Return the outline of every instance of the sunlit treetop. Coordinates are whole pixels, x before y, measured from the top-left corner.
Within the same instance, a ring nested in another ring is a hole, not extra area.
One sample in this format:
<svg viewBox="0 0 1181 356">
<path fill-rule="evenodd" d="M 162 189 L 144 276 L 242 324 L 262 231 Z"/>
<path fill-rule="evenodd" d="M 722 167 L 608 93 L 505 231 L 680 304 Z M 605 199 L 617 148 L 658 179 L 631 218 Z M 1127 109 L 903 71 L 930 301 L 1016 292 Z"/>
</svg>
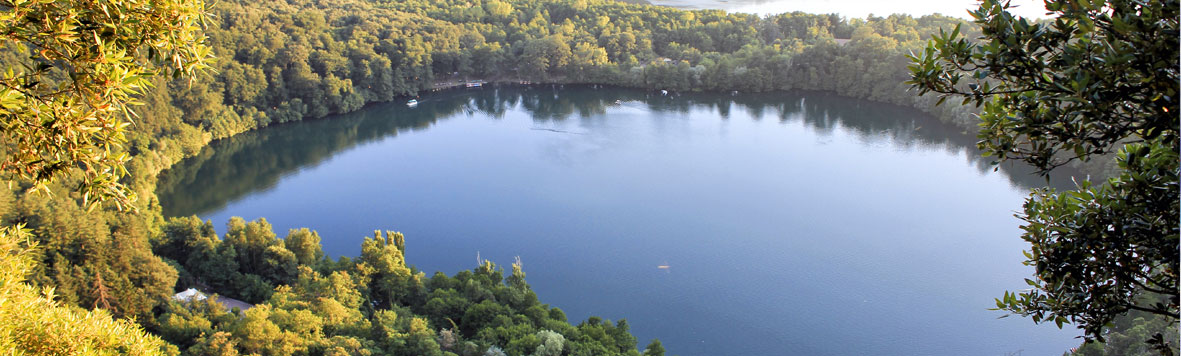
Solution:
<svg viewBox="0 0 1181 356">
<path fill-rule="evenodd" d="M 128 158 L 121 148 L 125 128 L 133 123 L 135 98 L 147 88 L 153 75 L 187 76 L 206 67 L 213 54 L 205 44 L 206 3 L 197 0 L 0 0 L 0 44 L 4 51 L 14 51 L 20 63 L 5 63 L 0 78 L 0 120 L 4 154 L 0 169 L 10 177 L 34 181 L 33 190 L 48 192 L 47 183 L 73 170 L 81 171 L 78 189 L 89 208 L 108 200 L 123 208 L 136 197 L 118 181 L 126 172 L 124 164 Z"/>
</svg>

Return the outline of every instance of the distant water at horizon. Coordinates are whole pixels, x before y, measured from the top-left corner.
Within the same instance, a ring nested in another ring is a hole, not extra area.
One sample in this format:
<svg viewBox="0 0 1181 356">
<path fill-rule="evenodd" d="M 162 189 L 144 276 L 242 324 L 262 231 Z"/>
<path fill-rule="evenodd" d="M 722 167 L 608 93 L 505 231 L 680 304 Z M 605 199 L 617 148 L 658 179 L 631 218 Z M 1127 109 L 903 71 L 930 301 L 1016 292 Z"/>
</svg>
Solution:
<svg viewBox="0 0 1181 356">
<path fill-rule="evenodd" d="M 944 15 L 969 19 L 968 10 L 978 8 L 979 0 L 928 0 L 906 1 L 856 0 L 646 0 L 651 4 L 656 5 L 695 10 L 702 9 L 718 9 L 730 12 L 749 13 L 761 15 L 771 15 L 798 11 L 807 13 L 822 14 L 836 13 L 847 18 L 865 18 L 870 15 L 882 17 L 897 13 L 907 14 L 917 17 L 938 13 Z M 1044 6 L 1039 0 L 1013 0 L 1010 12 L 1028 18 L 1046 18 Z"/>
</svg>

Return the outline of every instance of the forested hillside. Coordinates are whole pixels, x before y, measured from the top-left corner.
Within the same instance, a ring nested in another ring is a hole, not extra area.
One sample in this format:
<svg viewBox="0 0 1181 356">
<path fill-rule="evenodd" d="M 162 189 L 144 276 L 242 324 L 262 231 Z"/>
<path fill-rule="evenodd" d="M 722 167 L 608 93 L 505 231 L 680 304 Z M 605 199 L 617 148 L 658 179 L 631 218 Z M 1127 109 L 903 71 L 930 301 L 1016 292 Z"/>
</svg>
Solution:
<svg viewBox="0 0 1181 356">
<path fill-rule="evenodd" d="M 219 59 L 216 73 L 195 83 L 171 83 L 166 98 L 160 98 L 144 111 L 179 117 L 216 139 L 266 125 L 353 111 L 368 103 L 418 94 L 440 83 L 480 79 L 490 80 L 608 84 L 678 91 L 696 90 L 755 91 L 803 89 L 832 91 L 849 96 L 929 109 L 932 102 L 905 93 L 905 53 L 925 43 L 924 35 L 961 22 L 952 18 L 895 16 L 847 21 L 836 15 L 786 14 L 767 18 L 716 11 L 688 11 L 607 1 L 503 2 L 379 2 L 342 0 L 334 1 L 252 2 L 224 1 L 214 9 L 217 21 L 207 33 Z M 967 117 L 946 113 L 941 117 L 954 118 L 967 129 L 971 126 Z"/>
<path fill-rule="evenodd" d="M 415 96 L 448 83 L 469 80 L 553 83 L 592 83 L 677 91 L 728 91 L 817 90 L 923 109 L 970 132 L 975 125 L 968 108 L 933 105 L 935 99 L 906 93 L 906 52 L 922 47 L 927 35 L 962 22 L 951 17 L 898 15 L 852 20 L 835 15 L 788 14 L 766 17 L 711 11 L 689 11 L 600 0 L 546 1 L 415 1 L 325 0 L 256 1 L 222 0 L 215 4 L 207 34 L 216 59 L 211 70 L 193 80 L 157 78 L 141 100 L 125 149 L 132 156 L 125 181 L 140 197 L 134 212 L 110 208 L 85 210 L 75 177 L 54 182 L 53 195 L 26 193 L 29 183 L 16 182 L 0 192 L 0 213 L 6 225 L 25 223 L 38 245 L 28 277 L 36 286 L 54 288 L 61 303 L 87 309 L 102 308 L 117 316 L 130 318 L 177 347 L 163 352 L 208 355 L 258 354 L 571 355 L 640 354 L 625 322 L 612 323 L 593 318 L 572 325 L 560 310 L 540 303 L 524 281 L 524 272 L 516 264 L 507 279 L 491 262 L 450 277 L 436 273 L 430 277 L 410 266 L 414 251 L 405 251 L 401 234 L 391 233 L 365 240 L 359 258 L 327 259 L 320 251 L 318 234 L 309 230 L 292 231 L 281 240 L 265 221 L 230 221 L 225 236 L 216 236 L 210 223 L 191 218 L 164 218 L 154 194 L 156 174 L 183 158 L 197 154 L 209 141 L 272 125 L 354 111 L 367 104 Z M 213 302 L 188 306 L 168 300 L 173 293 L 191 286 L 260 304 L 244 313 L 226 310 Z M 645 354 L 662 355 L 660 343 L 654 341 Z M 8 64 L 21 60 L 6 52 Z"/>
</svg>

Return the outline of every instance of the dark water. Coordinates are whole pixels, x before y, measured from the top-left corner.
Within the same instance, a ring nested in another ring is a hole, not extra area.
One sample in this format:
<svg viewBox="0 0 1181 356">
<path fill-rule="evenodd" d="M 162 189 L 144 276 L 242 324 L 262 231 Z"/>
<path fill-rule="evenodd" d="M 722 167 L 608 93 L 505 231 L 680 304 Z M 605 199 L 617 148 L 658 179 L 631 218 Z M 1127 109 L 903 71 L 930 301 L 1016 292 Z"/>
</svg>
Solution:
<svg viewBox="0 0 1181 356">
<path fill-rule="evenodd" d="M 504 265 L 520 255 L 530 282 L 543 301 L 563 309 L 574 320 L 596 315 L 615 320 L 626 317 L 642 345 L 659 337 L 672 355 L 1057 355 L 1077 343 L 1072 332 L 987 310 L 1004 290 L 1020 290 L 1031 270 L 1021 266 L 1023 244 L 1014 214 L 1030 187 L 1047 183 L 1027 173 L 995 172 L 970 148 L 974 140 L 912 110 L 819 94 L 691 95 L 668 97 L 621 89 L 516 87 L 448 92 L 427 97 L 416 109 L 388 103 L 336 118 L 275 127 L 217 142 L 162 175 L 159 196 L 168 216 L 197 214 L 221 227 L 230 216 L 267 217 L 281 235 L 289 228 L 309 227 L 320 232 L 328 254 L 357 256 L 361 239 L 377 229 L 403 231 L 407 237 L 408 260 L 422 270 L 452 273 L 476 266 L 476 254 Z"/>
</svg>

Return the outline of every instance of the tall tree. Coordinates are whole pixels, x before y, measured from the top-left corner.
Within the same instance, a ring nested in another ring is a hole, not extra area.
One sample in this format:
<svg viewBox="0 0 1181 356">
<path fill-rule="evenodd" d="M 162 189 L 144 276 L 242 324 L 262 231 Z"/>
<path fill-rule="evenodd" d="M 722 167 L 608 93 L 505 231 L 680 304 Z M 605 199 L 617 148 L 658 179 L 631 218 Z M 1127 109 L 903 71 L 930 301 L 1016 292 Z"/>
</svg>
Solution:
<svg viewBox="0 0 1181 356">
<path fill-rule="evenodd" d="M 996 302 L 999 308 L 1040 321 L 1077 323 L 1088 340 L 1103 340 L 1103 328 L 1117 316 L 1133 309 L 1165 317 L 1176 323 L 1178 316 L 1179 213 L 1178 174 L 1178 0 L 1046 0 L 1046 9 L 1057 16 L 1050 22 L 1033 22 L 1010 15 L 1007 1 L 985 0 L 972 15 L 984 34 L 978 39 L 963 38 L 957 30 L 935 36 L 924 51 L 912 57 L 910 84 L 921 94 L 933 92 L 982 107 L 979 147 L 999 160 L 1018 159 L 1038 167 L 1043 174 L 1071 160 L 1085 160 L 1094 155 L 1117 152 L 1119 175 L 1104 182 L 1079 184 L 1075 191 L 1035 190 L 1018 216 L 1024 220 L 1022 237 L 1031 244 L 1025 264 L 1036 267 L 1036 277 L 1026 281 L 1033 289 L 1018 293 L 1007 293 Z M 1163 353 L 1168 351 L 1159 335 L 1156 342 Z"/>
</svg>

